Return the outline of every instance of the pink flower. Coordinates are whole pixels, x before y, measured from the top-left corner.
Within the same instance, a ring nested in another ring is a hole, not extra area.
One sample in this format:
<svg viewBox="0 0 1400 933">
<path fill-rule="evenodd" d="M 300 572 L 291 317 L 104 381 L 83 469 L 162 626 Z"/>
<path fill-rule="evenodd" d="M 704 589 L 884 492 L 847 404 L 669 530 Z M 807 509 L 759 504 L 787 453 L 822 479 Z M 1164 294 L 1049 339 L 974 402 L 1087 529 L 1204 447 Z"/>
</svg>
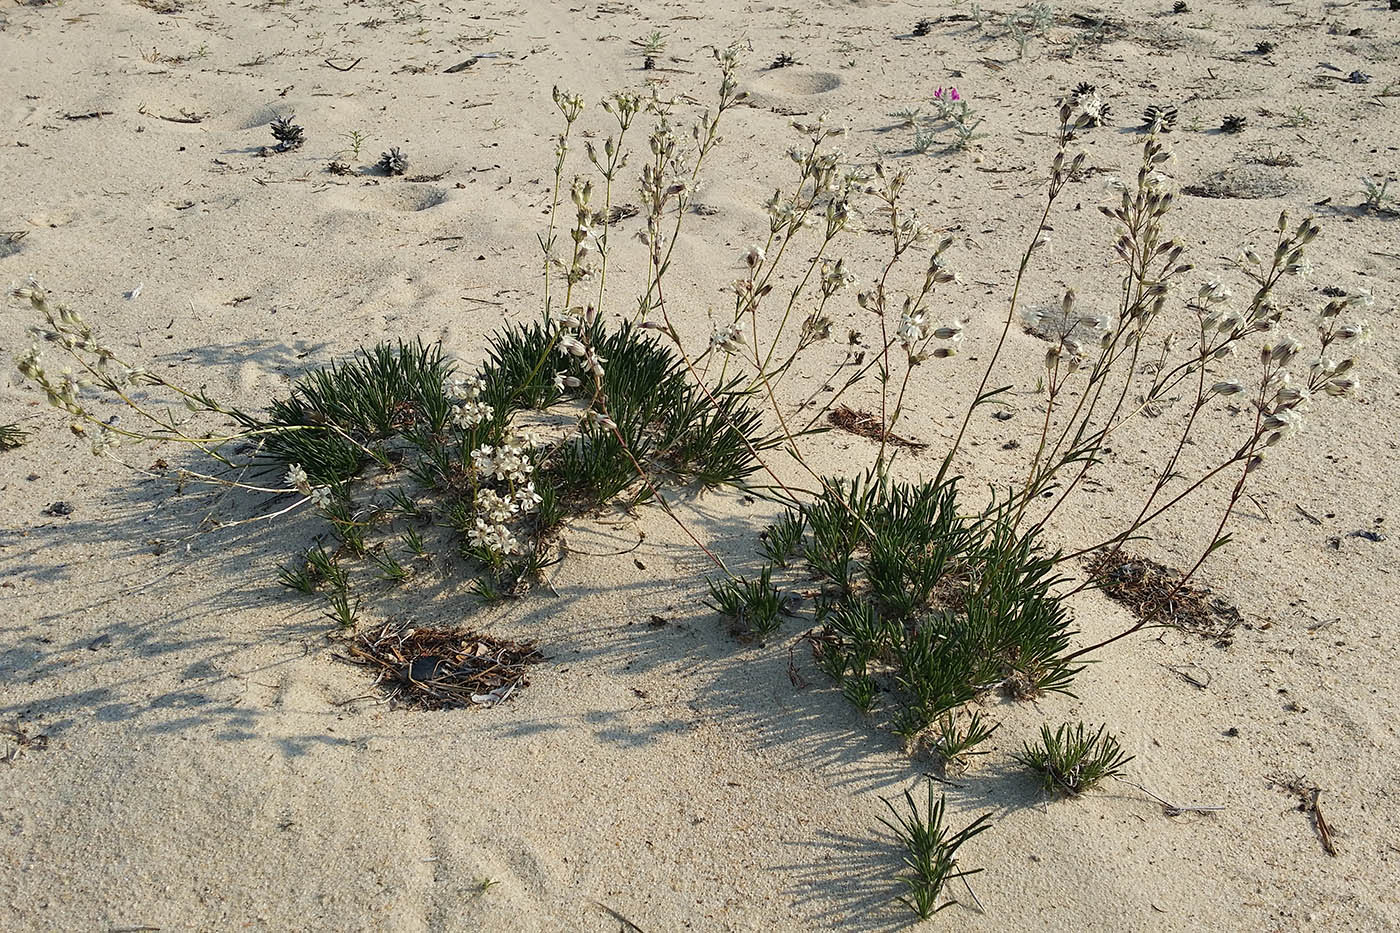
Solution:
<svg viewBox="0 0 1400 933">
<path fill-rule="evenodd" d="M 947 101 L 956 102 L 960 100 L 960 95 L 956 87 L 951 87 L 945 88 L 940 86 L 934 93 L 934 99 L 942 101 L 946 97 Z"/>
</svg>

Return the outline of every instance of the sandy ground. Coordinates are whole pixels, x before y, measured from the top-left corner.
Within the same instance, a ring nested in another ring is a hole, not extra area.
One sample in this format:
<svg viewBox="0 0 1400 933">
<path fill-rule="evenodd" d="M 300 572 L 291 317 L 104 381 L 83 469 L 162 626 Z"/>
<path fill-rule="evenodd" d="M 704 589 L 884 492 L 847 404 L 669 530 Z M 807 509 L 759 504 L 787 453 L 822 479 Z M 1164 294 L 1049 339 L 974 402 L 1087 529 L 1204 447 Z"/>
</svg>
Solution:
<svg viewBox="0 0 1400 933">
<path fill-rule="evenodd" d="M 1032 271 L 1030 303 L 1052 303 L 1069 283 L 1090 303 L 1109 295 L 1107 180 L 1136 168 L 1136 114 L 1150 102 L 1180 107 L 1172 176 L 1228 197 L 1183 196 L 1174 220 L 1204 274 L 1220 273 L 1245 240 L 1264 242 L 1281 207 L 1322 220 L 1310 278 L 1289 286 L 1288 305 L 1304 331 L 1326 285 L 1375 293 L 1360 397 L 1325 406 L 1264 474 L 1205 580 L 1245 614 L 1230 646 L 1171 631 L 1116 643 L 1075 683 L 1078 696 L 995 702 L 995 751 L 947 791 L 958 822 L 991 810 L 996 826 L 964 850 L 985 912 L 955 905 L 929 925 L 981 930 L 1374 930 L 1400 927 L 1400 748 L 1395 504 L 1400 344 L 1394 329 L 1400 219 L 1357 211 L 1359 176 L 1398 171 L 1400 17 L 1379 0 L 1344 3 L 1195 1 L 1179 16 L 1165 0 L 1114 4 L 1100 42 L 1070 4 L 1021 61 L 1000 28 L 967 22 L 967 6 L 933 3 L 325 2 L 240 3 L 71 0 L 0 8 L 0 230 L 27 234 L 0 244 L 0 279 L 37 276 L 131 356 L 240 405 L 258 406 L 308 367 L 389 335 L 423 335 L 471 361 L 492 327 L 538 314 L 537 245 L 551 173 L 554 82 L 588 97 L 649 84 L 708 101 L 715 83 L 707 45 L 743 41 L 752 106 L 735 111 L 699 199 L 716 213 L 692 217 L 672 282 L 700 339 L 745 246 L 766 223 L 759 203 L 788 176 L 789 117 L 826 111 L 851 127 L 851 158 L 886 153 L 913 172 L 913 199 L 929 222 L 955 232 L 961 284 L 942 298 L 944 311 L 972 316 L 964 355 L 920 371 L 905 432 L 939 446 L 974 387 L 1041 194 L 1057 98 L 1081 79 L 1100 85 L 1119 124 L 1085 134 L 1092 169 L 1053 217 L 1055 247 Z M 274 566 L 312 536 L 305 520 L 199 532 L 203 517 L 246 518 L 259 503 L 185 492 L 91 457 L 13 371 L 0 384 L 0 415 L 38 432 L 22 449 L 0 454 L 0 722 L 0 928 L 7 930 L 751 930 L 899 928 L 909 916 L 893 899 L 898 856 L 877 822 L 882 803 L 931 768 L 861 721 L 798 647 L 799 690 L 787 674 L 793 625 L 767 646 L 738 646 L 703 603 L 705 562 L 659 514 L 574 526 L 569 546 L 596 554 L 645 542 L 627 558 L 572 556 L 524 601 L 483 611 L 444 567 L 372 610 L 539 639 L 548 658 L 526 690 L 500 709 L 423 714 L 385 708 L 357 669 L 333 661 L 319 613 L 277 586 Z M 1078 801 L 1046 802 L 1010 756 L 1042 721 L 1108 722 L 1134 756 L 1131 778 L 1173 803 L 1224 808 L 1175 816 L 1122 782 Z M 1154 465 L 1155 427 L 1147 421 L 1120 442 L 1096 485 L 1052 528 L 1057 544 L 1084 544 L 1111 530 Z M 891 113 L 919 103 L 953 83 L 988 117 L 974 153 L 914 155 Z M 959 465 L 975 485 L 1014 478 L 1021 462 L 1003 444 L 1034 437 L 1037 400 L 1022 379 L 1009 422 L 980 417 Z M 684 505 L 709 544 L 744 567 L 771 509 L 719 494 Z M 1172 565 L 1191 563 L 1214 517 L 1206 506 L 1179 513 L 1142 552 Z M 332 157 L 366 167 L 388 146 L 402 146 L 425 181 L 326 174 Z M 823 470 L 856 470 L 872 456 L 868 441 L 832 434 L 812 455 Z M 1092 595 L 1074 603 L 1086 639 L 1132 623 L 1123 608 Z M 1278 784 L 1298 777 L 1316 784 L 1338 854 L 1325 854 L 1312 817 Z M 261 159 L 271 117 L 294 112 L 309 135 L 304 149 Z M 1014 331 L 1005 371 L 1033 374 L 1043 344 Z M 26 346 L 24 309 L 8 310 L 0 327 L 6 357 Z M 650 72 L 636 43 L 656 29 L 670 40 Z M 343 151 L 353 129 L 370 134 L 358 161 Z M 1247 116 L 1244 133 L 1217 133 L 1224 114 Z M 919 17 L 948 17 L 920 39 L 908 35 Z M 937 461 L 931 452 L 901 463 L 911 477 Z M 868 325 L 848 299 L 837 327 Z M 178 450 L 126 451 L 137 466 Z M 877 236 L 852 257 L 867 270 Z M 797 65 L 767 69 L 785 51 Z"/>
</svg>

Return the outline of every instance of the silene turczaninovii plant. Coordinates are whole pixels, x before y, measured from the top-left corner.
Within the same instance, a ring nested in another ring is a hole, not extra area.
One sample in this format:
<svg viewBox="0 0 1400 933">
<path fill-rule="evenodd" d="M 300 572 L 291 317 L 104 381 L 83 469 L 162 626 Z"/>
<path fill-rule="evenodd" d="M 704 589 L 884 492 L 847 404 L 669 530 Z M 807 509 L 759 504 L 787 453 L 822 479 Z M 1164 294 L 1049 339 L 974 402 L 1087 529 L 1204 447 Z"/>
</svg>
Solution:
<svg viewBox="0 0 1400 933">
<path fill-rule="evenodd" d="M 1148 120 L 1138 170 L 1105 207 L 1119 282 L 1116 306 L 1081 310 L 1072 289 L 1049 311 L 1023 311 L 1031 267 L 1043 256 L 1060 196 L 1080 177 L 1087 154 L 1070 152 L 1077 133 L 1103 120 L 1080 96 L 1062 102 L 1042 199 L 995 328 L 978 321 L 982 375 L 928 475 L 908 481 L 893 472 L 915 369 L 955 356 L 971 323 L 956 306 L 935 310 L 952 281 L 952 237 L 935 241 L 906 196 L 907 170 L 887 161 L 860 164 L 836 148 L 845 131 L 824 119 L 796 124 L 795 178 L 766 202 L 767 234 L 741 252 L 741 275 L 726 286 L 730 302 L 699 343 L 667 283 L 673 254 L 725 117 L 740 101 L 737 50 L 717 51 L 720 79 L 714 106 L 687 124 L 681 99 L 620 93 L 602 100 L 605 127 L 588 131 L 581 174 L 569 173 L 585 101 L 564 89 L 553 92 L 560 115 L 548 225 L 540 237 L 541 317 L 494 333 L 476 362 L 448 359 L 440 345 L 400 336 L 310 371 L 262 412 L 232 406 L 121 357 L 84 318 L 34 282 L 13 290 L 38 316 L 34 343 L 17 364 L 97 453 L 117 460 L 125 444 L 186 444 L 196 456 L 173 469 L 177 483 L 211 483 L 277 499 L 272 515 L 310 509 L 323 521 L 324 534 L 280 571 L 287 587 L 321 597 L 335 623 L 351 629 L 372 606 L 351 595 L 358 577 L 404 586 L 445 541 L 474 571 L 469 585 L 485 600 L 520 594 L 561 556 L 558 535 L 567 522 L 607 506 L 660 508 L 714 564 L 709 598 L 745 638 L 771 639 L 788 615 L 809 615 L 805 641 L 839 690 L 875 722 L 961 769 L 996 727 L 976 701 L 997 689 L 1019 698 L 1069 689 L 1085 655 L 1141 629 L 1143 622 L 1092 645 L 1077 646 L 1068 596 L 1096 582 L 1079 559 L 1115 554 L 1178 504 L 1218 501 L 1218 520 L 1176 585 L 1183 586 L 1219 546 L 1252 478 L 1301 427 L 1305 410 L 1327 397 L 1350 395 L 1365 323 L 1351 317 L 1366 296 L 1334 297 L 1316 311 L 1307 345 L 1284 334 L 1299 323 L 1285 280 L 1304 271 L 1317 223 L 1280 216 L 1271 243 L 1244 248 L 1233 270 L 1245 293 L 1199 278 L 1170 227 L 1175 199 L 1163 119 Z M 1047 540 L 1047 521 L 1085 487 L 1118 432 L 1148 411 L 1157 417 L 1158 469 L 1114 534 L 1067 550 Z M 1039 387 L 1041 413 L 1020 480 L 988 497 L 968 498 L 953 467 L 978 409 L 1001 402 L 1013 383 Z M 756 575 L 735 574 L 672 505 L 694 488 L 741 487 L 781 504 Z M 614 308 L 608 292 L 613 208 L 639 133 L 642 250 L 636 303 Z M 804 452 L 839 403 L 858 395 L 873 408 L 869 461 L 849 476 L 822 475 Z M 1050 341 L 1038 372 L 1001 374 L 1003 350 L 1019 322 Z M 881 218 L 884 257 L 858 270 L 846 247 L 867 225 L 849 222 L 856 212 Z M 935 95 L 934 125 L 951 124 L 966 146 L 978 121 L 952 90 Z M 877 334 L 865 348 L 833 336 L 834 313 L 851 301 Z M 1182 456 L 1209 420 L 1233 438 L 1211 461 Z M 793 404 L 788 381 L 800 363 L 827 373 L 817 394 Z"/>
</svg>

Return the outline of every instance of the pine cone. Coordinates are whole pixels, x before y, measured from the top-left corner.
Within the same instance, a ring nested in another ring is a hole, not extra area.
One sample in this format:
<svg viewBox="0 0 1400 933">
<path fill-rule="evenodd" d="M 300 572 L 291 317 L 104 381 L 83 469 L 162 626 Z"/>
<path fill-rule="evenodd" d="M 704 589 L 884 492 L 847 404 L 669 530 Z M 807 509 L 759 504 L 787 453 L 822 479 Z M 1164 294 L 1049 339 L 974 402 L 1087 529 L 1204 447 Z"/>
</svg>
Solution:
<svg viewBox="0 0 1400 933">
<path fill-rule="evenodd" d="M 397 176 L 405 174 L 409 163 L 407 158 L 396 146 L 382 154 L 376 167 L 386 175 Z"/>
<path fill-rule="evenodd" d="M 1147 106 L 1143 113 L 1143 129 L 1149 132 L 1171 132 L 1178 118 L 1178 111 L 1174 106 L 1154 105 Z"/>
<path fill-rule="evenodd" d="M 271 125 L 271 131 L 278 144 L 277 149 L 281 151 L 288 151 L 299 147 L 305 142 L 304 129 L 300 126 L 292 123 L 295 114 L 291 114 L 275 119 Z"/>
</svg>

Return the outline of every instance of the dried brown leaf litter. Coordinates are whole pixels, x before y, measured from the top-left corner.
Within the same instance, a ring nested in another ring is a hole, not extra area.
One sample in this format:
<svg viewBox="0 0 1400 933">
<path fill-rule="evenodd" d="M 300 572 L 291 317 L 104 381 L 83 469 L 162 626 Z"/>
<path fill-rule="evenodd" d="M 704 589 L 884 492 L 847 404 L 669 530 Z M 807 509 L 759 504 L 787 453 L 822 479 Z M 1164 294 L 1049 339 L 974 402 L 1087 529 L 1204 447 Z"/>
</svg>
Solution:
<svg viewBox="0 0 1400 933">
<path fill-rule="evenodd" d="M 503 702 L 528 683 L 527 667 L 544 659 L 532 641 L 520 642 L 497 638 L 462 627 L 443 629 L 414 628 L 391 620 L 379 628 L 361 634 L 348 646 L 346 655 L 338 656 L 343 660 L 376 670 L 376 683 L 395 705 L 427 710 L 466 706 L 493 706 Z"/>
</svg>

